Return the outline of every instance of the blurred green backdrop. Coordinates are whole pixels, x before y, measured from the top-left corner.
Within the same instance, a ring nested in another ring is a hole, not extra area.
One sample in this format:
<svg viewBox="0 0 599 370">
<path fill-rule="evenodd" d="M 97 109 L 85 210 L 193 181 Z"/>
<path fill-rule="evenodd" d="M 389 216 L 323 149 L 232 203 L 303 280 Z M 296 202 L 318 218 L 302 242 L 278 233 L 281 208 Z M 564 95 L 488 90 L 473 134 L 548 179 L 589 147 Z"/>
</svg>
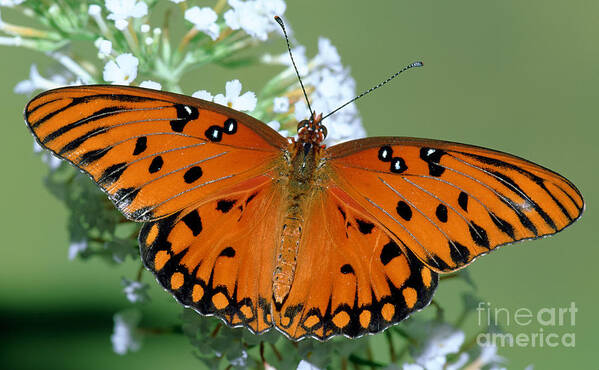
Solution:
<svg viewBox="0 0 599 370">
<path fill-rule="evenodd" d="M 599 1 L 579 0 L 566 2 L 554 0 L 498 1 L 455 0 L 450 2 L 381 0 L 364 2 L 302 0 L 288 3 L 286 17 L 293 27 L 297 40 L 308 47 L 309 55 L 315 54 L 318 35 L 327 36 L 337 47 L 345 64 L 351 67 L 359 90 L 365 89 L 411 61 L 422 59 L 426 67 L 406 74 L 389 86 L 358 102 L 368 134 L 425 137 L 475 144 L 513 153 L 553 169 L 572 180 L 586 197 L 587 211 L 577 224 L 555 237 L 509 246 L 477 261 L 469 269 L 478 287 L 478 293 L 493 307 L 504 307 L 513 312 L 521 306 L 535 312 L 542 308 L 568 307 L 574 301 L 578 309 L 574 326 L 541 328 L 547 333 L 576 333 L 575 348 L 525 347 L 499 348 L 499 354 L 508 358 L 508 368 L 521 368 L 532 363 L 537 368 L 591 367 L 596 361 L 598 297 L 594 274 L 599 255 L 597 227 L 599 216 L 594 208 L 599 184 L 597 135 L 599 43 L 598 23 Z M 46 190 L 41 182 L 48 169 L 32 151 L 32 137 L 23 125 L 22 110 L 28 98 L 11 93 L 14 85 L 28 75 L 32 61 L 44 66 L 45 56 L 15 48 L 0 47 L 0 102 L 4 131 L 0 148 L 3 202 L 0 223 L 3 237 L 0 276 L 0 359 L 11 368 L 114 369 L 158 367 L 198 368 L 186 338 L 175 335 L 147 337 L 141 351 L 122 357 L 111 352 L 112 313 L 129 305 L 121 291 L 120 278 L 134 276 L 138 264 L 131 261 L 112 268 L 99 261 L 67 261 L 66 211 Z M 200 70 L 190 76 L 185 87 L 187 94 L 199 89 L 222 91 L 225 81 L 238 77 L 248 89 L 258 89 L 274 71 L 264 68 L 238 70 Z M 147 276 L 144 281 L 151 281 L 153 302 L 144 308 L 144 323 L 155 326 L 177 323 L 180 307 Z M 440 284 L 436 297 L 451 318 L 457 314 L 458 296 L 465 288 L 463 283 L 448 281 Z M 516 326 L 512 324 L 505 328 L 515 334 L 540 332 L 540 325 Z M 475 316 L 467 322 L 470 335 L 480 329 Z M 8 20 L 13 13 L 3 10 L 2 16 Z M 283 42 L 276 49 L 283 52 Z"/>
</svg>

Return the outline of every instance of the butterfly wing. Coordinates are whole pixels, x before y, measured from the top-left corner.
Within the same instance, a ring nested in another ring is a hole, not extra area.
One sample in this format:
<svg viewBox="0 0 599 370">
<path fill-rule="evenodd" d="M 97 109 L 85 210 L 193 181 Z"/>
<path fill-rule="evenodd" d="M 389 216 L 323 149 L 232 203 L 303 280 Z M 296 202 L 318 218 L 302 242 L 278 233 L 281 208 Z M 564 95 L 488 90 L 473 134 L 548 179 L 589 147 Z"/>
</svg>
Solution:
<svg viewBox="0 0 599 370">
<path fill-rule="evenodd" d="M 144 224 L 139 236 L 140 252 L 145 265 L 155 274 L 159 282 L 184 305 L 191 307 L 205 315 L 214 315 L 222 319 L 230 326 L 246 326 L 256 333 L 261 333 L 272 327 L 270 300 L 272 296 L 272 280 L 277 237 L 275 230 L 280 230 L 283 221 L 280 207 L 282 202 L 280 189 L 276 188 L 271 176 L 266 174 L 251 179 L 223 191 L 212 199 L 161 219 Z"/>
<path fill-rule="evenodd" d="M 478 256 L 506 243 L 554 234 L 574 222 L 582 213 L 584 206 L 583 198 L 575 186 L 561 175 L 528 161 L 505 153 L 473 146 L 441 141 L 407 138 L 381 137 L 353 141 L 334 146 L 327 150 L 328 163 L 334 171 L 334 181 L 400 240 L 422 261 L 437 272 L 449 272 L 465 266 Z"/>
<path fill-rule="evenodd" d="M 297 266 L 290 292 L 281 308 L 274 310 L 274 325 L 289 337 L 296 340 L 308 336 L 323 340 L 338 334 L 353 338 L 370 333 L 376 333 L 406 318 L 411 312 L 423 308 L 430 302 L 438 281 L 438 275 L 426 266 L 407 248 L 340 187 L 330 184 L 324 192 L 318 193 L 312 203 L 309 213 L 305 215 L 304 228 L 297 255 Z"/>
<path fill-rule="evenodd" d="M 170 215 L 183 209 L 219 190 L 237 184 L 267 171 L 286 145 L 286 140 L 275 131 L 250 116 L 216 104 L 176 94 L 134 87 L 100 85 L 62 88 L 41 93 L 25 107 L 25 120 L 40 144 L 58 156 L 67 160 L 88 174 L 105 192 L 127 218 L 137 221 L 149 221 Z"/>
</svg>

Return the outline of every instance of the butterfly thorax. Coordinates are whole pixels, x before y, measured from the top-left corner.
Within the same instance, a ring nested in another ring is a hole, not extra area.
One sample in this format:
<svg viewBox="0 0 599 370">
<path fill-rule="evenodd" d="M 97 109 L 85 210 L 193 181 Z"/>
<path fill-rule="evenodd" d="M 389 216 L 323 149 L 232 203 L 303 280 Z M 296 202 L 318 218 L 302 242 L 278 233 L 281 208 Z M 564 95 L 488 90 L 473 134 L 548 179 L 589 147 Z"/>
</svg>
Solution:
<svg viewBox="0 0 599 370">
<path fill-rule="evenodd" d="M 314 204 L 314 200 L 322 193 L 324 183 L 327 177 L 326 166 L 323 166 L 322 156 L 324 149 L 319 140 L 314 141 L 302 140 L 302 135 L 298 140 L 288 145 L 288 156 L 281 173 L 281 183 L 282 189 L 285 194 L 285 203 L 282 228 L 280 241 L 277 248 L 275 266 L 273 277 L 273 294 L 276 306 L 280 307 L 289 293 L 293 281 L 297 263 L 297 257 L 303 234 L 303 227 L 306 215 L 310 214 L 309 207 Z"/>
</svg>

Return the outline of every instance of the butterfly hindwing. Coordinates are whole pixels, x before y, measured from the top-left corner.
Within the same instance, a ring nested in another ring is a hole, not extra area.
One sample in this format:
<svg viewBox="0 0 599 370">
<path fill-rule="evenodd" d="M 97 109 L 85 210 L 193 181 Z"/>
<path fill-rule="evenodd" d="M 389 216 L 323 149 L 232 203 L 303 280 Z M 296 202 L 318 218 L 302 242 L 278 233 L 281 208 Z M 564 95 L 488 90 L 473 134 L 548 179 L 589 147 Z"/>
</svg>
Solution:
<svg viewBox="0 0 599 370">
<path fill-rule="evenodd" d="M 275 191 L 270 176 L 259 176 L 229 189 L 211 200 L 184 210 L 162 219 L 144 224 L 139 236 L 140 251 L 145 265 L 154 273 L 163 287 L 176 297 L 178 301 L 206 315 L 214 315 L 222 319 L 230 326 L 246 326 L 256 333 L 263 332 L 273 326 L 270 303 L 275 246 L 277 238 L 273 230 L 280 228 L 281 220 L 279 207 L 281 202 L 280 193 Z"/>
<path fill-rule="evenodd" d="M 376 333 L 406 318 L 411 312 L 423 308 L 430 302 L 438 281 L 437 274 L 420 262 L 400 240 L 396 240 L 341 189 L 332 185 L 316 199 L 306 217 L 298 254 L 297 265 L 291 290 L 280 310 L 273 309 L 275 325 L 291 339 L 300 339 L 308 336 L 323 340 L 335 335 L 343 335 L 354 338 L 370 333 Z"/>
<path fill-rule="evenodd" d="M 102 85 L 63 88 L 42 93 L 32 100 L 25 109 L 25 120 L 40 144 L 58 156 L 66 159 L 87 173 L 109 196 L 126 217 L 138 221 L 153 220 L 181 210 L 217 190 L 240 182 L 268 170 L 286 143 L 285 139 L 267 126 L 247 115 L 212 103 L 180 95 L 141 88 Z"/>
<path fill-rule="evenodd" d="M 568 226 L 580 216 L 584 207 L 583 199 L 572 183 L 556 173 L 523 159 L 504 153 L 478 147 L 441 141 L 406 138 L 370 138 L 338 145 L 328 149 L 328 161 L 335 172 L 334 181 L 348 191 L 351 196 L 382 223 L 424 262 L 436 271 L 447 272 L 463 267 L 476 257 L 506 243 L 553 234 Z"/>
</svg>

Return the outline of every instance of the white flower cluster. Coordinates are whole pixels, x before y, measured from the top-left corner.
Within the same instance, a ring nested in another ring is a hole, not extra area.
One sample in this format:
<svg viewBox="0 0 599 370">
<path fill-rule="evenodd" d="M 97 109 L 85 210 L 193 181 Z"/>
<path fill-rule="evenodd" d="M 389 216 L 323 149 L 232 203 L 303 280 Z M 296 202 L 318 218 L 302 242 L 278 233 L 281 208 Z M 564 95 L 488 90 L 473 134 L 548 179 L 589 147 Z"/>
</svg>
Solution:
<svg viewBox="0 0 599 370">
<path fill-rule="evenodd" d="M 242 111 L 252 111 L 256 108 L 257 100 L 255 93 L 250 91 L 241 94 L 242 86 L 241 82 L 238 80 L 227 81 L 225 88 L 225 94 L 218 94 L 214 96 L 209 92 L 205 90 L 199 90 L 193 93 L 192 96 L 201 99 L 214 102 L 218 104 L 224 105 L 235 110 Z"/>
<path fill-rule="evenodd" d="M 269 33 L 276 30 L 279 30 L 279 26 L 273 21 L 275 15 L 281 16 L 285 12 L 286 6 L 284 0 L 251 0 L 247 1 L 235 0 L 229 0 L 228 3 L 233 8 L 224 13 L 225 22 L 231 29 L 236 30 L 241 29 L 251 36 L 263 41 L 267 39 Z"/>
<path fill-rule="evenodd" d="M 142 1 L 134 0 L 105 0 L 106 9 L 111 13 L 106 18 L 113 20 L 116 28 L 122 31 L 127 27 L 129 23 L 128 18 L 140 18 L 148 14 L 148 9 L 147 4 Z"/>
<path fill-rule="evenodd" d="M 111 340 L 114 352 L 120 355 L 124 355 L 128 352 L 138 351 L 141 347 L 142 336 L 138 329 L 138 326 L 141 320 L 141 315 L 140 311 L 133 309 L 122 311 L 114 315 L 114 326 L 113 333 L 111 336 Z"/>
<path fill-rule="evenodd" d="M 303 77 L 304 84 L 314 89 L 310 94 L 310 103 L 315 114 L 323 113 L 325 115 L 346 103 L 356 96 L 355 82 L 350 73 L 349 68 L 343 66 L 339 54 L 328 38 L 320 37 L 318 43 L 318 54 L 309 61 L 305 54 L 305 47 L 299 46 L 292 49 L 298 70 Z M 328 134 L 325 144 L 330 145 L 366 136 L 356 105 L 352 103 L 327 118 L 323 123 L 327 126 Z M 295 120 L 299 121 L 309 118 L 310 114 L 307 104 L 304 100 L 298 100 L 294 105 Z M 288 54 L 286 53 L 277 56 L 265 55 L 262 60 L 267 63 L 288 65 L 291 70 L 291 61 Z M 280 103 L 275 101 L 275 107 Z"/>
<path fill-rule="evenodd" d="M 418 345 L 413 348 L 412 356 L 414 359 L 415 363 L 405 363 L 402 367 L 403 370 L 457 370 L 465 368 L 468 363 L 469 367 L 479 369 L 485 366 L 491 366 L 491 369 L 499 370 L 496 366 L 506 361 L 503 357 L 497 355 L 497 347 L 493 346 L 485 346 L 480 348 L 480 354 L 472 360 L 468 352 L 459 352 L 465 340 L 464 332 L 447 324 L 436 322 L 427 322 L 414 325 L 411 327 L 419 326 L 417 329 L 422 340 Z M 447 360 L 448 355 L 459 354 L 457 359 L 450 363 Z"/>
<path fill-rule="evenodd" d="M 149 301 L 148 291 L 149 287 L 147 284 L 134 280 L 124 278 L 122 279 L 123 291 L 125 294 L 128 301 L 132 303 L 140 303 Z"/>
</svg>

